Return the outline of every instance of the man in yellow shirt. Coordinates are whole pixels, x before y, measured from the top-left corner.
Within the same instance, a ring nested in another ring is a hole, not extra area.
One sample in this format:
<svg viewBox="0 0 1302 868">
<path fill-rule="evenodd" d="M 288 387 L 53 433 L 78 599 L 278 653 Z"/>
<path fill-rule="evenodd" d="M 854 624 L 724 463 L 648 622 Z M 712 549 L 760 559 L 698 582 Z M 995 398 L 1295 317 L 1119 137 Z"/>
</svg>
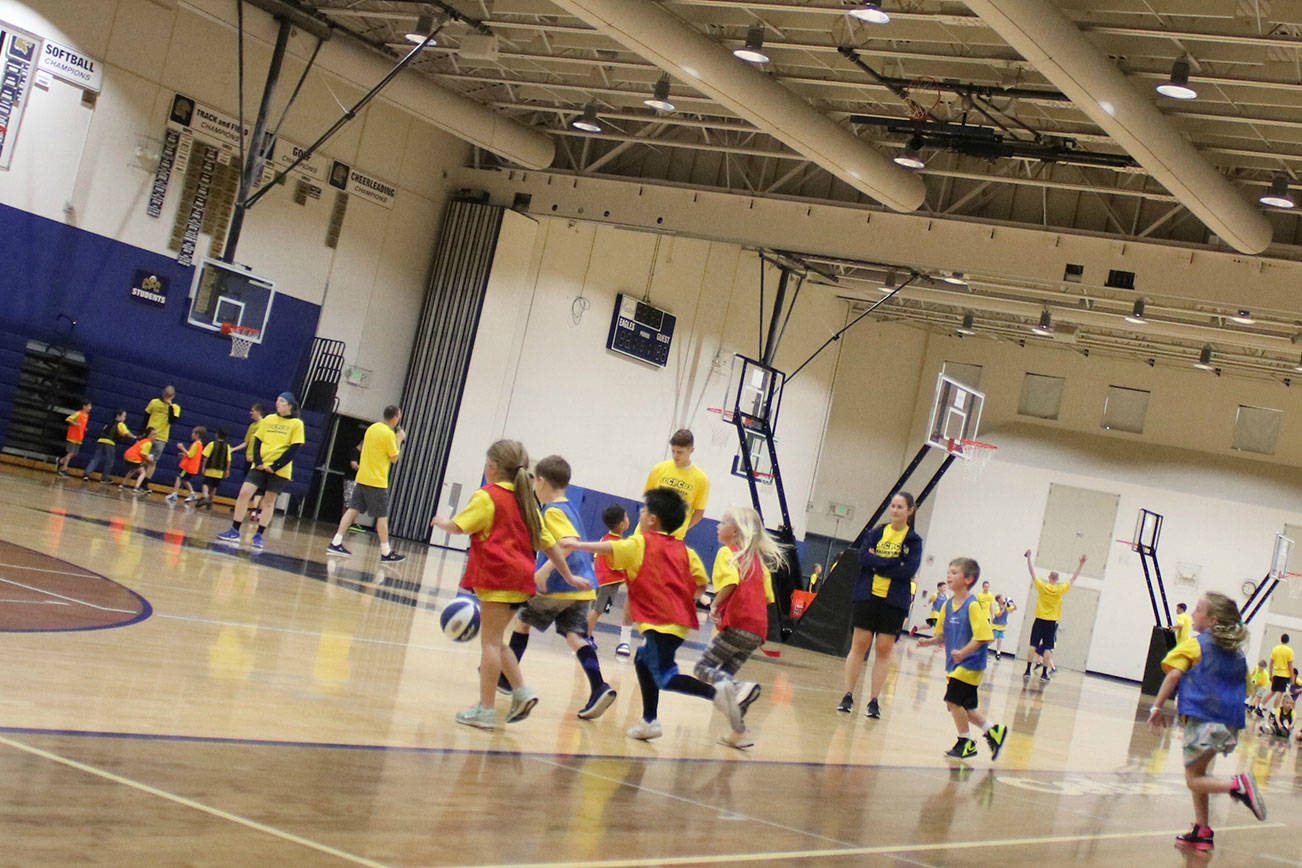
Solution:
<svg viewBox="0 0 1302 868">
<path fill-rule="evenodd" d="M 276 415 L 262 419 L 254 436 L 252 466 L 246 475 L 235 504 L 232 527 L 215 538 L 220 543 L 236 544 L 240 542 L 241 525 L 247 514 L 249 501 L 257 491 L 264 491 L 272 500 L 261 510 L 258 527 L 251 540 L 252 549 L 260 551 L 263 547 L 263 533 L 274 514 L 274 501 L 276 496 L 292 478 L 292 458 L 305 442 L 305 431 L 302 419 L 296 415 L 297 403 L 291 392 L 285 392 L 276 398 Z"/>
<path fill-rule="evenodd" d="M 380 541 L 381 562 L 392 563 L 403 561 L 406 557 L 390 549 L 388 530 L 388 485 L 390 467 L 400 458 L 400 448 L 406 437 L 406 432 L 400 427 L 401 409 L 396 405 L 389 405 L 383 412 L 383 420 L 373 423 L 364 433 L 356 478 L 356 484 L 336 532 L 327 550 L 328 555 L 347 557 L 352 554 L 343 544 L 344 534 L 362 511 L 375 517 L 377 534 Z"/>
<path fill-rule="evenodd" d="M 682 526 L 674 530 L 671 535 L 678 539 L 683 539 L 686 533 L 703 518 L 709 494 L 709 481 L 704 471 L 692 463 L 691 457 L 694 450 L 694 436 L 689 429 L 679 429 L 670 437 L 671 458 L 657 464 L 651 469 L 643 492 L 662 487 L 672 488 L 680 495 L 687 507 L 687 517 Z"/>
<path fill-rule="evenodd" d="M 1193 632 L 1192 627 L 1192 618 L 1187 612 L 1187 606 L 1183 602 L 1176 605 L 1175 629 L 1177 646 L 1191 636 Z"/>
<path fill-rule="evenodd" d="M 1284 694 L 1288 692 L 1294 673 L 1294 653 L 1289 645 L 1290 639 L 1289 634 L 1282 634 L 1279 643 L 1272 649 L 1270 657 L 1271 693 L 1265 705 L 1269 708 L 1278 707 L 1283 698 Z"/>
<path fill-rule="evenodd" d="M 1050 674 L 1053 668 L 1052 651 L 1055 646 L 1058 623 L 1061 617 L 1062 599 L 1071 589 L 1073 583 L 1077 579 L 1087 557 L 1082 554 L 1075 572 L 1067 582 L 1061 584 L 1057 571 L 1050 571 L 1047 582 L 1037 578 L 1032 557 L 1032 551 L 1028 549 L 1025 553 L 1029 571 L 1038 595 L 1031 635 L 1027 666 L 1023 676 L 1024 680 L 1030 678 L 1032 665 L 1040 665 L 1042 682 L 1050 681 Z"/>
</svg>

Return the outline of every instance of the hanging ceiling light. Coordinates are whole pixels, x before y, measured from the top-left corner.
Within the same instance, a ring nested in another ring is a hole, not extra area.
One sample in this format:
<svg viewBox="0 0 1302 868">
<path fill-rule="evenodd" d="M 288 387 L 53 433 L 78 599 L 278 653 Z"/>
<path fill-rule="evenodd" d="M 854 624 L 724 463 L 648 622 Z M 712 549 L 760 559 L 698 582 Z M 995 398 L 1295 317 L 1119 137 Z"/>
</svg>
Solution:
<svg viewBox="0 0 1302 868">
<path fill-rule="evenodd" d="M 924 143 L 921 135 L 913 135 L 904 149 L 892 159 L 896 164 L 909 169 L 918 170 L 925 168 L 925 163 L 922 159 L 920 152 Z"/>
<path fill-rule="evenodd" d="M 943 273 L 941 277 L 942 281 L 949 284 L 959 286 L 968 286 L 968 281 L 963 272 L 959 271 L 950 271 L 952 272 Z"/>
<path fill-rule="evenodd" d="M 1212 361 L 1212 348 L 1210 344 L 1206 344 L 1200 352 L 1199 360 L 1192 365 L 1199 370 L 1214 371 L 1215 367 Z"/>
<path fill-rule="evenodd" d="M 761 23 L 749 27 L 744 46 L 732 50 L 735 56 L 745 61 L 756 64 L 761 64 L 769 62 L 769 57 L 763 51 L 764 27 Z"/>
<path fill-rule="evenodd" d="M 1236 314 L 1230 316 L 1231 321 L 1244 325 L 1251 325 L 1255 323 L 1255 319 L 1251 315 L 1250 311 L 1246 309 L 1239 309 Z"/>
<path fill-rule="evenodd" d="M 1145 311 L 1145 304 L 1142 298 L 1135 301 L 1130 315 L 1125 316 L 1125 320 L 1133 324 L 1141 325 L 1147 322 L 1144 315 Z"/>
<path fill-rule="evenodd" d="M 974 323 L 974 314 L 971 312 L 966 312 L 963 316 L 962 321 L 960 326 L 956 328 L 956 333 L 963 336 L 970 336 L 975 334 Z"/>
<path fill-rule="evenodd" d="M 1287 209 L 1294 208 L 1296 203 L 1289 191 L 1289 179 L 1288 175 L 1281 173 L 1275 176 L 1267 193 L 1259 197 L 1259 202 L 1268 206 Z"/>
<path fill-rule="evenodd" d="M 1053 337 L 1053 331 L 1050 312 L 1046 307 L 1041 314 L 1037 324 L 1030 329 L 1035 335 Z"/>
<path fill-rule="evenodd" d="M 596 116 L 596 103 L 590 102 L 585 107 L 582 115 L 572 120 L 570 125 L 574 128 L 585 132 L 594 133 L 599 133 L 604 130 Z"/>
<path fill-rule="evenodd" d="M 435 24 L 433 16 L 426 14 L 419 16 L 415 28 L 405 34 L 405 39 L 418 45 L 424 43 L 428 47 L 438 44 L 432 35 L 435 28 Z M 429 42 L 425 43 L 428 36 Z"/>
<path fill-rule="evenodd" d="M 668 99 L 670 91 L 670 76 L 665 72 L 655 84 L 652 97 L 643 100 L 644 104 L 658 111 L 667 112 L 675 112 L 675 105 Z"/>
<path fill-rule="evenodd" d="M 1197 93 L 1189 84 L 1190 65 L 1187 59 L 1183 57 L 1174 61 L 1170 77 L 1168 80 L 1157 85 L 1156 89 L 1159 94 L 1173 99 L 1190 100 L 1197 97 Z"/>
<path fill-rule="evenodd" d="M 878 3 L 866 2 L 864 3 L 854 3 L 847 13 L 851 17 L 864 22 L 875 24 L 885 24 L 890 22 L 890 16 Z"/>
</svg>

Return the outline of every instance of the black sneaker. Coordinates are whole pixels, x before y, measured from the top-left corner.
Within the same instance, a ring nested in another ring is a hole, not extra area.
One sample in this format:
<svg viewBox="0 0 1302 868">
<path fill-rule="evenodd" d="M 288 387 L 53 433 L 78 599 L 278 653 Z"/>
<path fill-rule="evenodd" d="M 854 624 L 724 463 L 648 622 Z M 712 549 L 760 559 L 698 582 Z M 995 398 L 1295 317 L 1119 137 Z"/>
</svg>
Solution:
<svg viewBox="0 0 1302 868">
<path fill-rule="evenodd" d="M 607 684 L 603 684 L 596 692 L 592 694 L 588 702 L 577 714 L 578 719 L 593 720 L 600 717 L 616 699 L 616 691 Z"/>
<path fill-rule="evenodd" d="M 865 709 L 865 717 L 872 719 L 880 719 L 881 715 L 879 705 L 877 699 L 870 699 Z"/>
<path fill-rule="evenodd" d="M 748 682 L 740 682 L 740 688 L 738 694 L 738 703 L 740 707 L 742 716 L 744 717 L 749 707 L 757 700 L 761 693 L 762 689 L 758 683 Z"/>
<path fill-rule="evenodd" d="M 1232 799 L 1242 803 L 1251 810 L 1258 820 L 1265 821 L 1267 813 L 1264 801 L 1259 791 L 1255 776 L 1252 771 L 1234 775 L 1236 789 L 1229 794 Z"/>
<path fill-rule="evenodd" d="M 1208 827 L 1201 827 L 1195 822 L 1191 831 L 1175 837 L 1175 843 L 1177 847 L 1189 848 L 1200 851 L 1206 851 L 1214 848 L 1214 832 Z"/>
<path fill-rule="evenodd" d="M 384 563 L 394 563 L 401 562 L 406 560 L 406 556 L 392 550 L 387 554 L 381 554 L 380 561 Z"/>
<path fill-rule="evenodd" d="M 945 752 L 945 756 L 949 758 L 956 759 L 965 760 L 976 756 L 977 750 L 975 742 L 969 738 L 959 737 L 953 748 Z"/>
<path fill-rule="evenodd" d="M 504 674 L 500 674 L 496 689 L 498 694 L 508 696 L 512 695 L 513 689 Z"/>
<path fill-rule="evenodd" d="M 1006 726 L 999 724 L 995 724 L 983 735 L 991 751 L 991 757 L 992 761 L 997 759 L 1006 738 L 1007 732 Z"/>
<path fill-rule="evenodd" d="M 852 693 L 847 692 L 843 697 L 836 709 L 838 712 L 847 713 L 852 713 L 854 701 Z"/>
</svg>

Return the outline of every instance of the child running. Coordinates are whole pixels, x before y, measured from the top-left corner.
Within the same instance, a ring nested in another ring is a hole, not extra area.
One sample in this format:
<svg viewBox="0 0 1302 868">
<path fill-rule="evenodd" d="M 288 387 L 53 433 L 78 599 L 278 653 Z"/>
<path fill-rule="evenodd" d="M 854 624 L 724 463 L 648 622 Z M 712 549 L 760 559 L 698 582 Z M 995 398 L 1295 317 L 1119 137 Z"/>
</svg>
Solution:
<svg viewBox="0 0 1302 868">
<path fill-rule="evenodd" d="M 203 448 L 203 479 L 201 499 L 196 508 L 200 509 L 205 508 L 211 509 L 213 505 L 213 497 L 221 483 L 229 474 L 233 450 L 227 439 L 227 435 L 224 429 L 218 429 L 213 440 Z"/>
<path fill-rule="evenodd" d="M 123 408 L 115 411 L 113 421 L 104 425 L 96 442 L 94 455 L 84 471 L 83 480 L 88 482 L 92 474 L 99 470 L 101 484 L 108 484 L 116 462 L 116 449 L 118 443 L 135 438 L 125 424 L 126 412 Z"/>
<path fill-rule="evenodd" d="M 594 573 L 598 583 L 597 593 L 587 617 L 589 639 L 594 639 L 596 625 L 600 615 L 612 608 L 620 587 L 626 583 L 627 576 L 624 571 L 611 569 L 605 556 L 599 555 L 594 557 Z M 622 505 L 612 504 L 602 511 L 602 520 L 608 531 L 600 541 L 607 542 L 621 539 L 631 524 L 627 512 Z M 625 606 L 621 608 L 620 640 L 615 649 L 616 656 L 625 658 L 631 655 L 631 623 Z"/>
<path fill-rule="evenodd" d="M 191 433 L 191 441 L 188 447 L 179 442 L 176 445 L 182 456 L 172 492 L 167 495 L 165 499 L 169 504 L 176 504 L 180 488 L 183 484 L 189 492 L 184 503 L 193 503 L 199 497 L 188 477 L 200 476 L 201 465 L 203 461 L 205 445 L 203 441 L 206 431 L 205 426 L 195 426 Z"/>
<path fill-rule="evenodd" d="M 528 644 L 530 628 L 543 630 L 552 625 L 574 653 L 590 685 L 589 699 L 577 713 L 579 719 L 593 720 L 601 716 L 616 698 L 616 691 L 604 681 L 595 649 L 588 641 L 587 615 L 597 594 L 592 587 L 577 590 L 556 573 L 545 554 L 539 554 L 535 567 L 538 593 L 517 610 L 512 620 L 509 646 L 517 660 L 521 660 Z M 535 467 L 533 491 L 542 507 L 542 525 L 564 548 L 582 538 L 583 530 L 578 512 L 565 494 L 571 478 L 571 467 L 562 456 L 552 455 L 540 460 Z M 574 550 L 565 559 L 573 575 L 595 584 L 592 555 Z M 510 692 L 511 688 L 504 678 L 499 678 L 498 692 Z"/>
<path fill-rule="evenodd" d="M 1206 852 L 1214 847 L 1214 833 L 1209 824 L 1209 794 L 1226 793 L 1249 808 L 1260 821 L 1266 819 L 1266 808 L 1251 770 L 1225 778 L 1214 778 L 1207 773 L 1216 753 L 1231 754 L 1245 723 L 1243 700 L 1248 666 L 1241 649 L 1249 636 L 1236 603 L 1223 594 L 1208 592 L 1199 599 L 1191 616 L 1193 630 L 1198 632 L 1172 649 L 1161 662 L 1167 673 L 1149 714 L 1149 729 L 1156 735 L 1167 723 L 1163 706 L 1173 693 L 1178 695 L 1177 709 L 1184 722 L 1184 761 L 1187 785 L 1193 797 L 1195 820 L 1191 831 L 1176 837 L 1176 845 Z"/>
<path fill-rule="evenodd" d="M 141 490 L 141 486 L 149 476 L 156 461 L 153 451 L 155 436 L 153 428 L 147 428 L 142 437 L 125 451 L 124 459 L 128 467 L 128 472 L 124 477 L 120 487 L 131 491 L 132 495 L 146 493 L 148 489 Z"/>
<path fill-rule="evenodd" d="M 674 656 L 691 629 L 697 628 L 696 602 L 708 580 L 699 556 L 672 533 L 687 522 L 687 505 L 674 488 L 660 487 L 646 491 L 640 531 L 625 539 L 612 542 L 577 542 L 573 548 L 607 556 L 613 568 L 627 571 L 631 614 L 644 640 L 633 659 L 642 697 L 642 718 L 626 732 L 631 739 L 648 740 L 660 737 L 664 733 L 657 716 L 661 689 L 712 700 L 734 727 L 743 726 L 742 713 L 731 679 L 714 686 L 679 672 Z"/>
<path fill-rule="evenodd" d="M 525 685 L 517 659 L 503 641 L 503 634 L 512 616 L 512 606 L 525 602 L 536 593 L 535 550 L 543 550 L 567 584 L 578 589 L 591 589 L 590 582 L 572 575 L 565 560 L 565 552 L 543 525 L 529 482 L 528 453 L 519 441 L 498 440 L 487 451 L 483 474 L 486 484 L 474 493 L 464 509 L 451 519 L 436 515 L 430 524 L 450 534 L 470 534 L 470 545 L 466 567 L 460 586 L 474 591 L 481 604 L 481 629 L 480 694 L 478 704 L 455 714 L 456 722 L 486 730 L 496 729 L 494 695 L 499 676 L 505 674 L 512 691 L 506 723 L 524 720 L 538 702 L 536 691 Z"/>
<path fill-rule="evenodd" d="M 965 760 L 977 755 L 976 743 L 970 736 L 970 726 L 974 724 L 980 729 L 991 751 L 992 761 L 997 759 L 1008 734 L 1005 725 L 993 723 L 977 712 L 979 701 L 978 690 L 987 662 L 986 646 L 994 637 L 984 609 L 970 591 L 981 573 L 978 563 L 970 558 L 956 558 L 948 565 L 946 583 L 952 595 L 943 608 L 936 626 L 937 636 L 918 642 L 923 646 L 943 643 L 946 652 L 947 688 L 944 698 L 956 726 L 958 737 L 954 747 L 945 752 L 945 756 L 954 759 Z"/>
<path fill-rule="evenodd" d="M 774 601 L 770 569 L 777 569 L 785 561 L 780 546 L 764 529 L 760 515 L 753 508 L 736 506 L 726 511 L 718 524 L 717 537 L 720 544 L 711 576 L 715 592 L 711 607 L 711 618 L 719 629 L 695 667 L 695 677 L 716 687 L 730 681 L 742 716 L 760 694 L 760 684 L 736 681 L 737 671 L 763 642 L 768 632 L 768 605 Z M 755 741 L 743 721 L 718 741 L 739 750 L 753 746 Z"/>
<path fill-rule="evenodd" d="M 68 477 L 67 469 L 72 458 L 79 452 L 83 442 L 89 419 L 89 413 L 92 408 L 91 402 L 84 400 L 81 404 L 81 409 L 67 416 L 65 421 L 68 425 L 66 433 L 66 446 L 65 453 L 56 463 L 56 474 L 61 477 Z"/>
</svg>

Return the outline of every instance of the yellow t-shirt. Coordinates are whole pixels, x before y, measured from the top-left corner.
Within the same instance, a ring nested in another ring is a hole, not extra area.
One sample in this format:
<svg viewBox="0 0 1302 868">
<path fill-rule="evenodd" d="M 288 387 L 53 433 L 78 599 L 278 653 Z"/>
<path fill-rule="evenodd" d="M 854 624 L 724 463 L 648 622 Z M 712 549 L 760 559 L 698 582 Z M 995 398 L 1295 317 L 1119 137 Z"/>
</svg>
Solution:
<svg viewBox="0 0 1302 868">
<path fill-rule="evenodd" d="M 395 430 L 383 421 L 378 421 L 369 426 L 364 435 L 356 480 L 357 484 L 380 488 L 387 488 L 390 468 L 394 459 L 400 454 Z"/>
<path fill-rule="evenodd" d="M 170 433 L 170 423 L 172 419 L 180 415 L 180 405 L 174 401 L 169 404 L 159 398 L 154 398 L 147 404 L 146 409 L 148 416 L 148 425 L 154 429 L 155 434 L 160 441 L 166 441 Z"/>
<path fill-rule="evenodd" d="M 1290 646 L 1280 643 L 1273 648 L 1270 656 L 1271 674 L 1277 677 L 1291 677 L 1294 658 L 1294 651 Z"/>
<path fill-rule="evenodd" d="M 716 594 L 726 587 L 740 584 L 740 575 L 734 553 L 726 546 L 720 546 L 716 553 L 716 557 L 711 572 L 711 582 Z M 775 602 L 770 571 L 761 560 L 761 564 L 766 602 L 771 603 Z"/>
<path fill-rule="evenodd" d="M 1175 668 L 1187 673 L 1201 659 L 1201 647 L 1196 637 L 1190 637 L 1179 642 L 1162 660 L 1163 671 L 1170 671 Z"/>
<path fill-rule="evenodd" d="M 1266 688 L 1270 682 L 1270 677 L 1265 667 L 1254 666 L 1250 671 L 1248 678 L 1250 686 L 1255 689 Z"/>
<path fill-rule="evenodd" d="M 581 539 L 580 535 L 562 509 L 547 509 L 545 505 L 542 512 L 543 526 L 550 536 L 558 541 L 567 538 Z M 595 588 L 588 589 L 573 589 L 566 591 L 546 594 L 547 598 L 583 600 L 593 600 L 596 596 Z M 556 502 L 567 501 L 567 498 L 561 497 Z"/>
<path fill-rule="evenodd" d="M 232 447 L 227 443 L 224 447 L 226 451 L 226 458 L 225 467 L 218 469 L 213 469 L 209 466 L 216 444 L 215 440 L 205 445 L 203 449 L 204 460 L 204 478 L 221 479 L 225 479 L 229 472 L 232 456 Z"/>
<path fill-rule="evenodd" d="M 261 444 L 259 453 L 261 464 L 269 466 L 285 452 L 290 445 L 305 443 L 305 429 L 301 418 L 276 415 L 266 417 L 260 422 L 255 436 Z M 287 479 L 292 479 L 292 461 L 274 472 L 277 476 Z"/>
<path fill-rule="evenodd" d="M 975 605 L 968 606 L 969 622 L 974 640 L 990 642 L 995 638 L 985 610 L 977 600 Z M 974 686 L 980 686 L 984 670 L 971 670 L 961 666 L 956 666 L 947 676 Z M 935 637 L 943 640 L 944 625 L 947 614 L 954 609 L 954 603 L 952 598 L 943 605 L 935 626 Z"/>
<path fill-rule="evenodd" d="M 481 539 L 486 539 L 493 526 L 495 511 L 495 506 L 490 496 L 482 488 L 475 491 L 465 507 L 452 518 L 453 522 L 467 534 L 479 534 Z M 550 532 L 544 522 L 541 533 L 543 550 L 556 544 L 556 539 Z M 510 482 L 493 483 L 510 492 L 515 492 L 514 484 Z"/>
<path fill-rule="evenodd" d="M 1192 617 L 1186 612 L 1184 613 L 1177 613 L 1175 620 L 1177 645 L 1192 636 Z"/>
<path fill-rule="evenodd" d="M 988 619 L 992 615 L 995 598 L 995 594 L 988 592 L 982 592 L 975 595 L 976 602 L 985 610 Z"/>
<path fill-rule="evenodd" d="M 882 535 L 874 550 L 877 555 L 883 557 L 899 557 L 903 543 L 908 533 L 908 525 L 897 531 L 888 523 L 883 529 Z M 872 594 L 876 597 L 883 598 L 887 597 L 891 581 L 888 577 L 875 574 L 873 578 Z"/>
<path fill-rule="evenodd" d="M 246 460 L 252 463 L 253 455 L 253 443 L 256 434 L 263 420 L 259 419 L 250 423 L 246 431 L 245 444 Z"/>
<path fill-rule="evenodd" d="M 630 584 L 636 580 L 645 556 L 645 538 L 641 532 L 637 532 L 627 538 L 611 542 L 612 552 L 607 561 L 612 569 L 625 571 Z M 691 547 L 686 547 L 690 569 L 699 590 L 708 584 L 709 578 L 697 553 Z M 640 622 L 636 625 L 641 633 L 651 630 L 684 638 L 688 635 L 688 628 L 675 624 L 660 625 Z"/>
<path fill-rule="evenodd" d="M 1059 620 L 1061 616 L 1062 598 L 1071 590 L 1071 585 L 1067 583 L 1060 583 L 1052 584 L 1035 577 L 1034 586 L 1039 593 L 1034 616 L 1038 619 L 1053 621 Z"/>
<path fill-rule="evenodd" d="M 128 438 L 131 433 L 124 422 L 116 422 L 115 430 L 117 439 L 102 436 L 98 438 L 97 442 L 111 445 L 115 445 L 120 440 Z"/>
<path fill-rule="evenodd" d="M 654 465 L 648 477 L 644 491 L 659 487 L 669 487 L 678 492 L 687 506 L 687 516 L 683 525 L 671 534 L 678 539 L 683 539 L 691 522 L 692 514 L 697 509 L 704 510 L 708 501 L 709 481 L 705 473 L 695 463 L 685 468 L 679 468 L 671 458 Z"/>
</svg>

